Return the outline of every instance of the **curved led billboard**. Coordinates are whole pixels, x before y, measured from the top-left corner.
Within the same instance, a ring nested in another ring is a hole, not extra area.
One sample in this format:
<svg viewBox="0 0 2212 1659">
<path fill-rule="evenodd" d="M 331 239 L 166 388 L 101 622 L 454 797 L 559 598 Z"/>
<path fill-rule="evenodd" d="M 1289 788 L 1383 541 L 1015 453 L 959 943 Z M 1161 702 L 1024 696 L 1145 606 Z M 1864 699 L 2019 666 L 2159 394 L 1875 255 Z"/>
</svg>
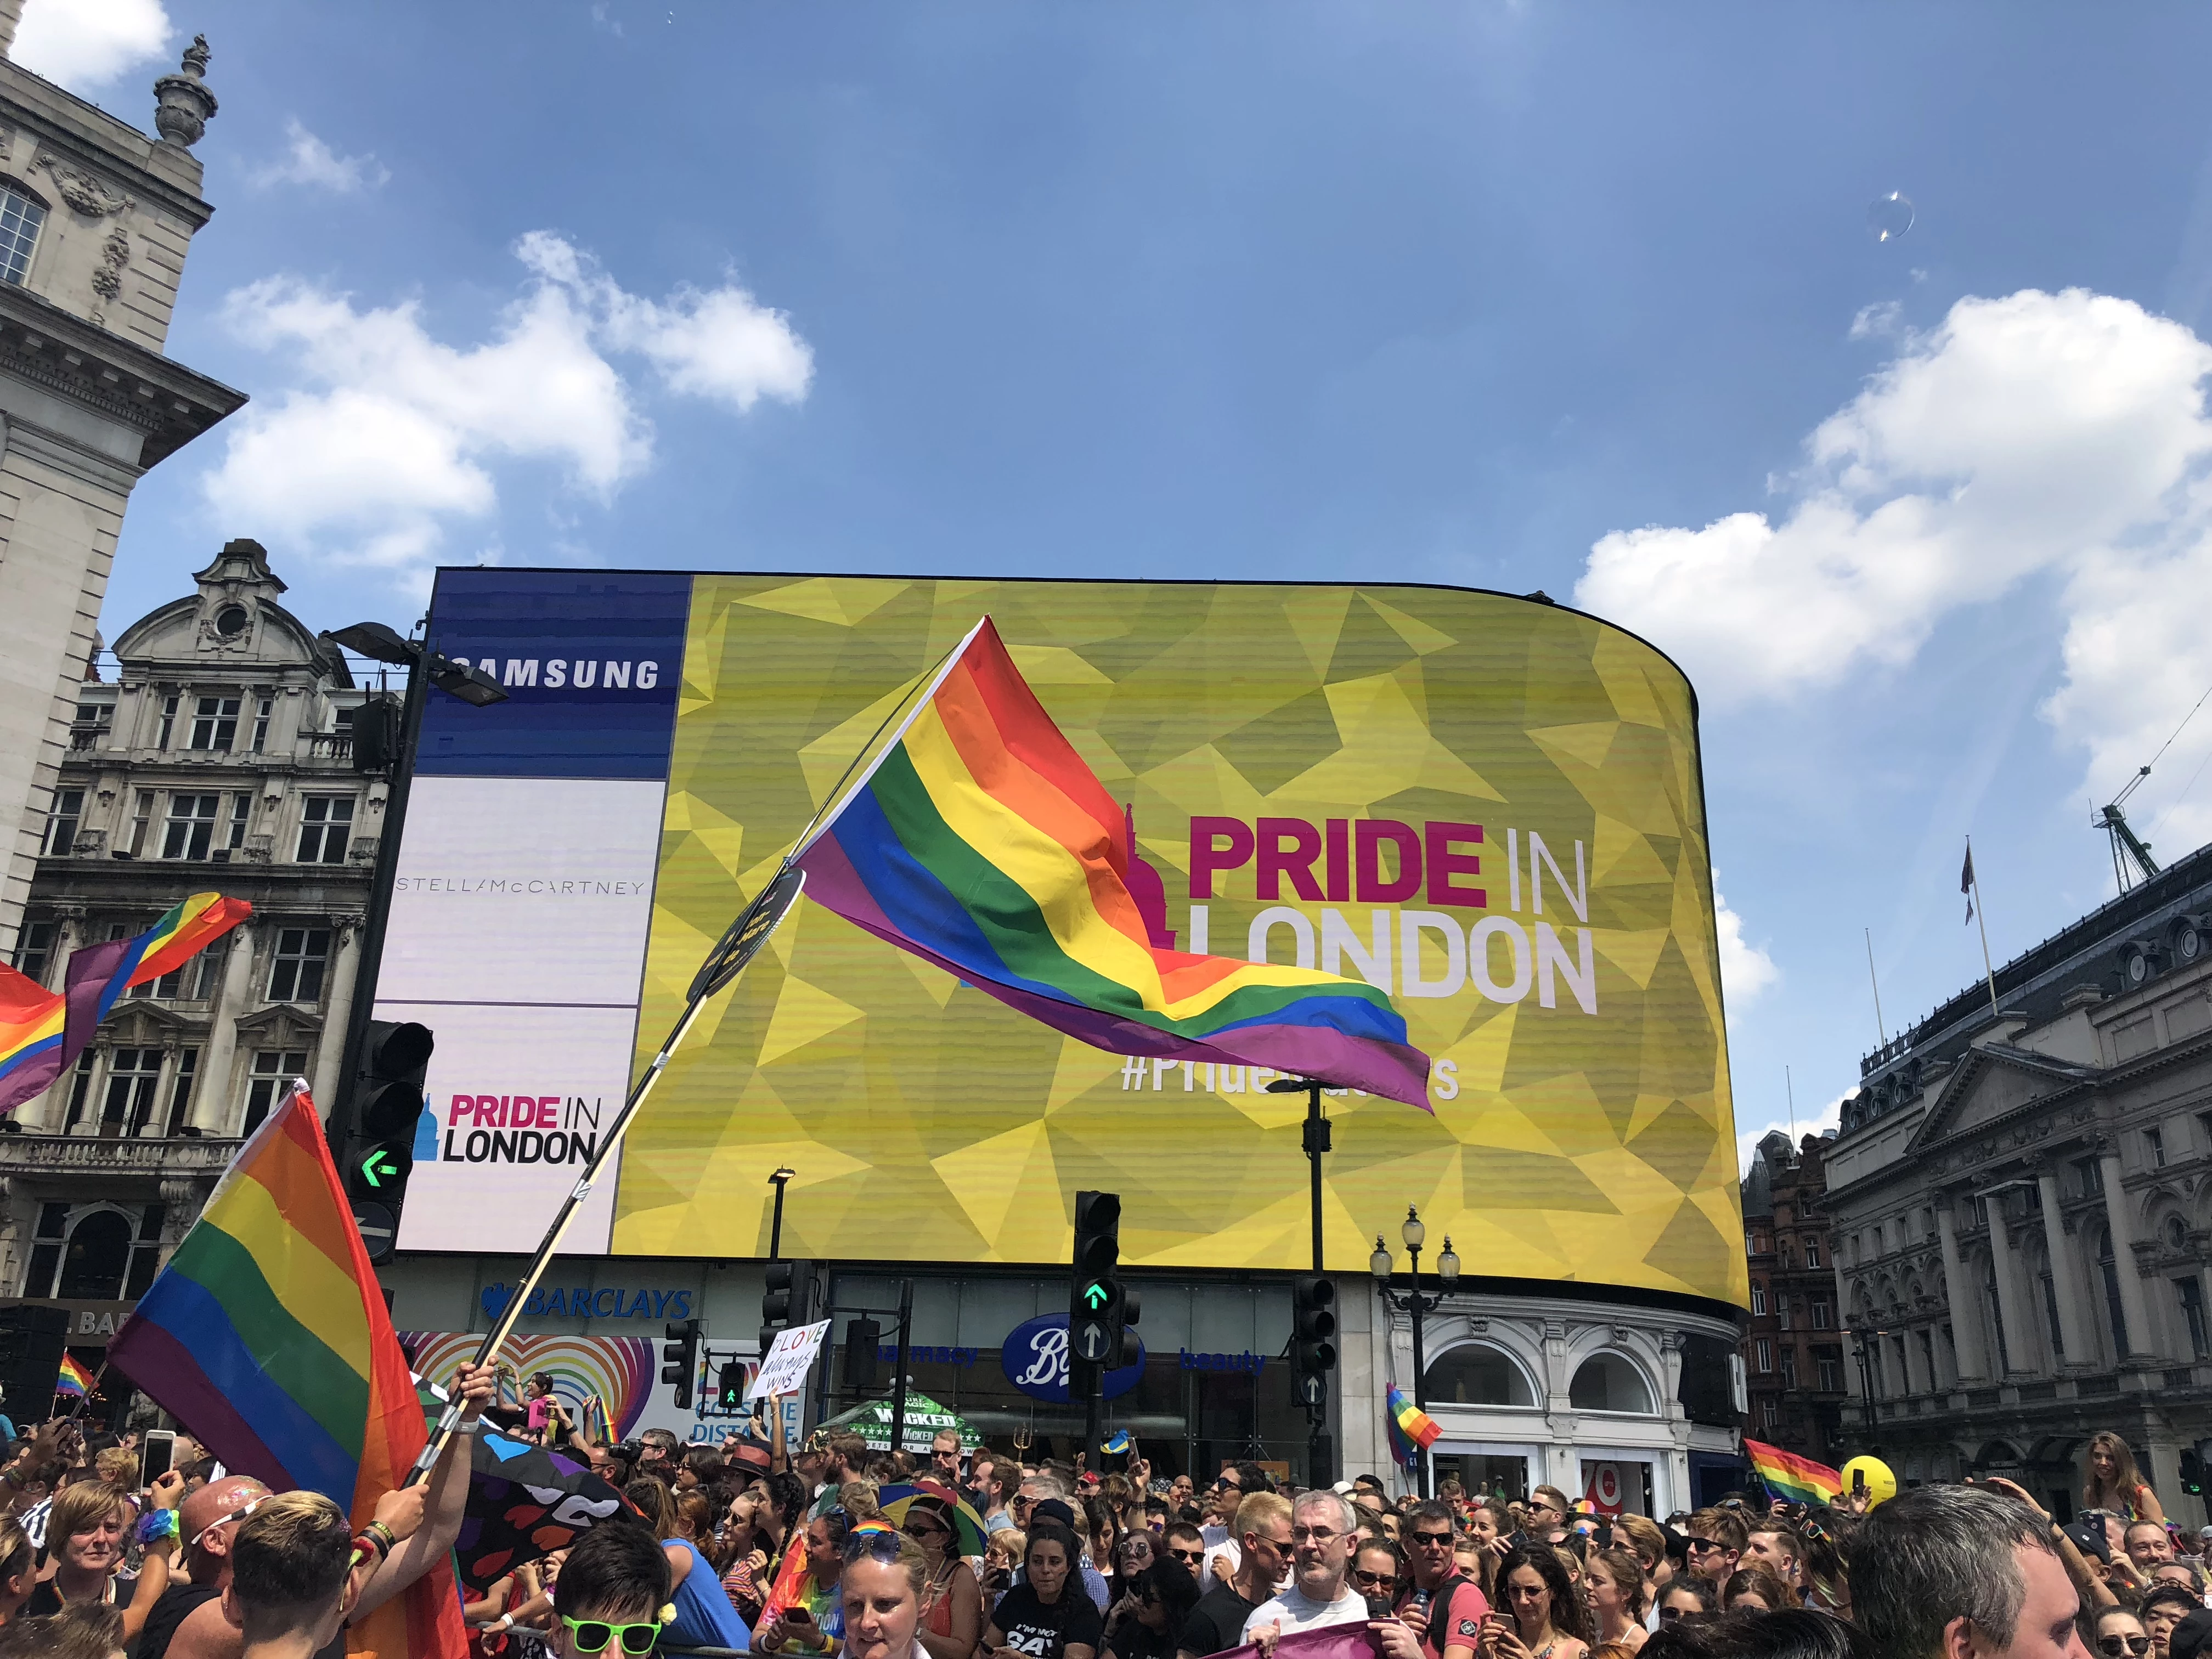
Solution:
<svg viewBox="0 0 2212 1659">
<path fill-rule="evenodd" d="M 1046 708 L 1132 817 L 1146 919 L 1182 949 L 1321 966 L 1388 989 L 1432 1060 L 1429 1113 L 1352 1092 L 1332 1093 L 1324 1210 L 1329 1267 L 1355 1272 L 1418 1205 L 1434 1251 L 1449 1235 L 1468 1273 L 1642 1286 L 1741 1303 L 1746 1279 L 1693 696 L 1679 670 L 1646 643 L 1584 615 L 1534 601 L 1434 586 L 989 580 L 483 570 L 441 573 L 433 640 L 501 678 L 511 701 L 486 710 L 432 699 L 379 1005 L 441 1036 L 400 1243 L 410 1249 L 526 1249 L 675 1014 L 703 951 L 763 884 L 914 682 L 988 612 Z M 743 979 L 702 1015 L 585 1216 L 577 1247 L 647 1255 L 763 1256 L 774 1170 L 791 1168 L 783 1249 L 811 1258 L 1048 1263 L 1065 1259 L 1075 1189 L 1120 1192 L 1123 1260 L 1148 1267 L 1301 1267 L 1310 1249 L 1303 1094 L 1269 1094 L 1265 1070 L 1116 1056 L 1065 1037 L 803 900 Z"/>
</svg>

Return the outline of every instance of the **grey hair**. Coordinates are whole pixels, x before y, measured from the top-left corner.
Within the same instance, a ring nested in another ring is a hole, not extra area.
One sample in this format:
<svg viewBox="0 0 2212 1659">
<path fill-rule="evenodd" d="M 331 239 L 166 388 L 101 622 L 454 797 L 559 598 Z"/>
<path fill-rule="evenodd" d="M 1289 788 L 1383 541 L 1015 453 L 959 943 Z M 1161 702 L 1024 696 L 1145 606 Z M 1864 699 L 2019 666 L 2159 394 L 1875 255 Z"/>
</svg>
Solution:
<svg viewBox="0 0 2212 1659">
<path fill-rule="evenodd" d="M 2049 1550 L 2049 1522 L 2017 1499 L 1989 1486 L 1941 1485 L 1910 1489 L 1874 1509 L 1853 1535 L 1850 1553 L 1853 1619 L 1877 1651 L 1897 1659 L 1930 1659 L 1941 1651 L 1947 1626 L 1966 1616 L 1995 1649 L 2011 1647 L 2027 1594 L 2015 1551 L 2022 1547 Z"/>
<path fill-rule="evenodd" d="M 1348 1534 L 1359 1525 L 1358 1517 L 1349 1498 L 1328 1488 L 1315 1488 L 1300 1492 L 1292 1502 L 1293 1516 L 1324 1506 L 1331 1507 L 1337 1513 L 1341 1530 Z"/>
<path fill-rule="evenodd" d="M 1073 1486 L 1055 1472 L 1047 1469 L 1025 1477 L 1019 1486 L 1048 1498 L 1071 1501 L 1073 1497 Z"/>
</svg>

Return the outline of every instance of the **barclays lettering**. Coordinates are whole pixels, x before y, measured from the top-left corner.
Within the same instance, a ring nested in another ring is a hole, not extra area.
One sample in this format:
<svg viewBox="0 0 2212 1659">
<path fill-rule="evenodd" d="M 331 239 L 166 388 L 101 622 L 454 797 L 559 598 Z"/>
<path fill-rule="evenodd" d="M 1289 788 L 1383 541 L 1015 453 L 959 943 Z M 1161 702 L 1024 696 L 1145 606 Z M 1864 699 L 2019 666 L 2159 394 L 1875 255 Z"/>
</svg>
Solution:
<svg viewBox="0 0 2212 1659">
<path fill-rule="evenodd" d="M 1050 1403 L 1066 1403 L 1069 1398 L 1069 1316 L 1063 1312 L 1037 1316 L 1017 1327 L 1003 1339 L 1000 1352 L 1002 1370 L 1009 1382 L 1026 1395 Z M 1104 1376 L 1102 1392 L 1104 1398 L 1115 1398 L 1133 1389 L 1144 1372 L 1145 1352 L 1140 1337 L 1133 1328 L 1125 1328 L 1124 1343 L 1136 1352 L 1133 1362 Z"/>
<path fill-rule="evenodd" d="M 635 1318 L 680 1321 L 691 1317 L 690 1290 L 660 1291 L 641 1288 L 541 1286 L 533 1290 L 525 1302 L 522 1314 L 529 1316 L 586 1319 Z M 515 1288 L 502 1282 L 485 1286 L 479 1297 L 487 1317 L 496 1321 L 513 1299 Z"/>
</svg>

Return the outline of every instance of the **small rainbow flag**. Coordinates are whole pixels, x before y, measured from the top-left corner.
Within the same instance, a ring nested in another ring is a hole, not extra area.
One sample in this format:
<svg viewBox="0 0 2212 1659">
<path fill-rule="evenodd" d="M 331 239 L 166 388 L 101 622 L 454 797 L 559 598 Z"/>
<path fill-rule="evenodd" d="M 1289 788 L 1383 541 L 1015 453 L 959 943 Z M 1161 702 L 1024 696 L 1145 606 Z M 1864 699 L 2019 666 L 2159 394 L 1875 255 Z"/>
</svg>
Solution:
<svg viewBox="0 0 2212 1659">
<path fill-rule="evenodd" d="M 357 1528 L 371 1520 L 377 1500 L 404 1479 L 428 1438 L 416 1391 L 307 1092 L 296 1087 L 241 1147 L 195 1224 L 108 1347 L 109 1362 L 179 1419 L 231 1470 L 262 1480 L 274 1489 L 313 1488 L 347 1507 Z M 459 1659 L 467 1645 L 451 1570 L 444 1564 L 349 1631 L 349 1653 Z"/>
<path fill-rule="evenodd" d="M 1310 969 L 1187 953 L 1156 945 L 1131 886 L 1133 849 L 1126 815 L 1041 705 L 988 617 L 967 636 L 875 759 L 791 861 L 807 874 L 806 897 L 1054 1030 L 1112 1053 L 1269 1068 L 1427 1108 L 1428 1056 L 1409 1045 L 1407 1024 L 1385 992 L 1366 982 Z"/>
<path fill-rule="evenodd" d="M 1741 1443 L 1753 1470 L 1774 1498 L 1785 1501 L 1828 1504 L 1840 1494 L 1844 1482 L 1836 1469 L 1746 1437 Z"/>
<path fill-rule="evenodd" d="M 61 1364 L 56 1386 L 56 1395 L 74 1398 L 82 1398 L 88 1395 L 94 1385 L 94 1379 L 73 1356 L 64 1353 Z"/>
<path fill-rule="evenodd" d="M 1419 1452 L 1430 1447 L 1442 1434 L 1442 1426 L 1417 1406 L 1398 1386 L 1393 1385 L 1388 1390 L 1386 1420 L 1394 1452 L 1401 1464 L 1410 1469 L 1417 1467 Z"/>
</svg>

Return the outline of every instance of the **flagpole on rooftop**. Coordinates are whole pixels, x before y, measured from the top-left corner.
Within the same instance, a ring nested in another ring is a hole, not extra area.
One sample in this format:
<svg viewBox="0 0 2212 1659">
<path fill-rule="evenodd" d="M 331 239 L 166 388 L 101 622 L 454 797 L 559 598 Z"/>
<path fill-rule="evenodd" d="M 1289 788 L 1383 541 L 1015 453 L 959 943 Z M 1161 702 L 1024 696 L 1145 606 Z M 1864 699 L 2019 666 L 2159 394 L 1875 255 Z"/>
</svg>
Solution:
<svg viewBox="0 0 2212 1659">
<path fill-rule="evenodd" d="M 1985 969 L 1985 977 L 1993 1015 L 2000 1012 L 1986 931 L 1985 905 L 1979 896 L 1978 878 L 1973 865 L 1970 834 L 1966 838 L 1965 883 L 1970 891 L 1971 908 L 1978 922 Z"/>
</svg>

